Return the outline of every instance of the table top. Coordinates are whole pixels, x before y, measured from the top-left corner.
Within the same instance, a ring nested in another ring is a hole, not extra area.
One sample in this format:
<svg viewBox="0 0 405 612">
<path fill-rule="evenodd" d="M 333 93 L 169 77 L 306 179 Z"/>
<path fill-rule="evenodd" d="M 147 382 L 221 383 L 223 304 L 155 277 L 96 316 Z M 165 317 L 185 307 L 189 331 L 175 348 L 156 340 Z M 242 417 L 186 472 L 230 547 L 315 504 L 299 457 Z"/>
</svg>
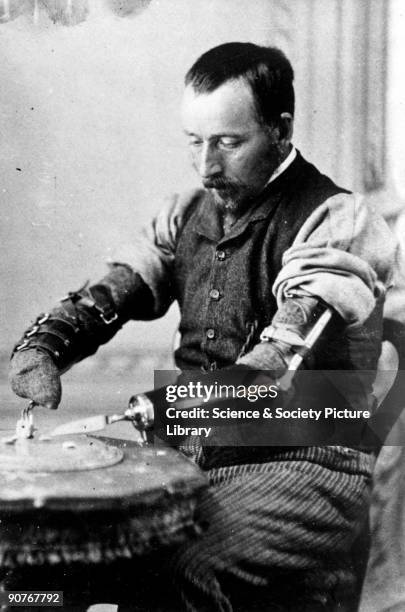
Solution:
<svg viewBox="0 0 405 612">
<path fill-rule="evenodd" d="M 206 487 L 206 479 L 197 466 L 175 450 L 170 448 L 156 445 L 144 448 L 139 447 L 140 436 L 129 422 L 121 422 L 108 426 L 96 436 L 107 439 L 107 443 L 120 446 L 124 452 L 124 460 L 109 467 L 87 471 L 57 473 L 27 472 L 0 473 L 0 510 L 24 511 L 28 509 L 43 508 L 65 510 L 70 508 L 88 510 L 117 509 L 157 502 L 157 497 L 186 496 Z M 52 411 L 40 408 L 34 409 L 34 422 L 39 434 L 45 430 L 71 420 L 98 414 L 111 414 L 125 410 L 129 397 L 140 390 L 128 384 L 65 385 L 63 400 L 58 410 Z M 28 404 L 25 400 L 15 397 L 4 384 L 0 389 L 1 412 L 0 438 L 12 434 L 19 412 Z"/>
</svg>

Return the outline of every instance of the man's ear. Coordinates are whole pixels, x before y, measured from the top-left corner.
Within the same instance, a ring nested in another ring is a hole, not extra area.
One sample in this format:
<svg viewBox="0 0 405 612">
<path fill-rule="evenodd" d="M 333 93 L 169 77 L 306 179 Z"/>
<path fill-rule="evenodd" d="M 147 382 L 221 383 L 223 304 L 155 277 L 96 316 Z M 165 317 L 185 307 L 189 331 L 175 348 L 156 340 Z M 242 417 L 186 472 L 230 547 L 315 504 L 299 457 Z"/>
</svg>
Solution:
<svg viewBox="0 0 405 612">
<path fill-rule="evenodd" d="M 293 122 L 294 120 L 291 114 L 287 112 L 283 112 L 280 116 L 279 130 L 280 134 L 280 141 L 283 141 L 287 143 L 292 140 L 293 132 Z"/>
</svg>

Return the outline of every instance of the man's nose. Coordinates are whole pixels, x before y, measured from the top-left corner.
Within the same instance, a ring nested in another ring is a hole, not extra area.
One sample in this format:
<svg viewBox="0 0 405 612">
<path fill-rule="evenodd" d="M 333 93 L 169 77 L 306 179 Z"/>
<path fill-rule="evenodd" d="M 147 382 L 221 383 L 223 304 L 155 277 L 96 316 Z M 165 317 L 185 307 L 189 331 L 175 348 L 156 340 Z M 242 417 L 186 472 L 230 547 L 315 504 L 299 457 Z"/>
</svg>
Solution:
<svg viewBox="0 0 405 612">
<path fill-rule="evenodd" d="M 199 174 L 202 179 L 206 179 L 211 178 L 222 173 L 222 165 L 221 160 L 220 153 L 214 145 L 210 143 L 205 143 L 201 148 L 198 168 Z"/>
</svg>

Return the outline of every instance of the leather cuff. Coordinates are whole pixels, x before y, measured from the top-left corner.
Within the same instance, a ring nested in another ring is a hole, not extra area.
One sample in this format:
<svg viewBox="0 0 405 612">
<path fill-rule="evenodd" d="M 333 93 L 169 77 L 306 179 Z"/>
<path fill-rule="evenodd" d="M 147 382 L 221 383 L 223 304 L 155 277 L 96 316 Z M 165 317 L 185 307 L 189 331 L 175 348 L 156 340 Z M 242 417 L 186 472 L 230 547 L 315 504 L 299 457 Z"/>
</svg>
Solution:
<svg viewBox="0 0 405 612">
<path fill-rule="evenodd" d="M 61 305 L 48 313 L 40 315 L 29 329 L 25 332 L 23 337 L 14 348 L 13 353 L 35 348 L 50 355 L 57 367 L 63 371 L 75 362 L 96 352 L 99 345 L 108 341 L 118 330 L 122 324 L 115 310 L 110 290 L 102 285 L 96 285 L 90 288 L 84 287 L 77 291 L 69 293 L 66 297 L 61 300 Z"/>
<path fill-rule="evenodd" d="M 323 329 L 332 315 L 330 309 L 320 300 L 312 296 L 297 296 L 289 296 L 274 316 L 271 325 L 264 329 L 260 337 L 261 342 L 254 347 L 251 352 L 239 359 L 238 363 L 246 364 L 257 369 L 270 369 L 287 370 L 295 356 L 299 356 L 300 360 L 308 358 L 319 336 L 323 333 Z"/>
</svg>

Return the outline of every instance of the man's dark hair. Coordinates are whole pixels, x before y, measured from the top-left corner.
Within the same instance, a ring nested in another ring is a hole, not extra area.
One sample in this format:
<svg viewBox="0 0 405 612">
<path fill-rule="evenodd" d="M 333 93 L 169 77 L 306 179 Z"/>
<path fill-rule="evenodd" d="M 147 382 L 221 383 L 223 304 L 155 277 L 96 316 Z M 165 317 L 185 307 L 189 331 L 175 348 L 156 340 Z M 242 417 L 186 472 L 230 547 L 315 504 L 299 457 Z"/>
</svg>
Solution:
<svg viewBox="0 0 405 612">
<path fill-rule="evenodd" d="M 202 55 L 193 65 L 187 73 L 185 79 L 186 86 L 190 84 L 197 93 L 210 93 L 229 80 L 243 79 L 249 86 L 253 95 L 259 120 L 265 124 L 272 126 L 278 123 L 281 113 L 288 112 L 294 115 L 294 108 L 295 100 L 293 84 L 294 75 L 292 67 L 289 61 L 282 51 L 274 47 L 265 47 L 250 43 L 232 42 L 217 46 Z"/>
</svg>

